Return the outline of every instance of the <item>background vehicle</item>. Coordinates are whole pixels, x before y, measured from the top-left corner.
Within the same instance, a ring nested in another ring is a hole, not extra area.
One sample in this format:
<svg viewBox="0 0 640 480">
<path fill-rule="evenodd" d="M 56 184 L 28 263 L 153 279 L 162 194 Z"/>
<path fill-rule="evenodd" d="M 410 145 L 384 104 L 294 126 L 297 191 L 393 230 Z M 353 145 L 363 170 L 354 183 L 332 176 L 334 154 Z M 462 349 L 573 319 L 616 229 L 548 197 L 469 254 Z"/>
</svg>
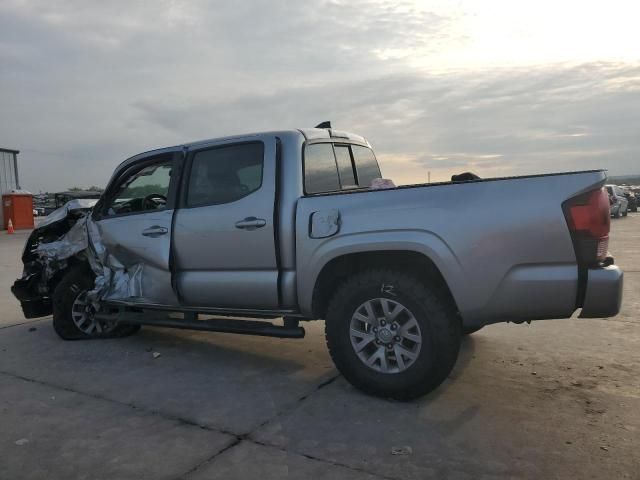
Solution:
<svg viewBox="0 0 640 480">
<path fill-rule="evenodd" d="M 628 191 L 624 191 L 624 195 L 626 198 L 628 202 L 628 210 L 632 212 L 637 212 L 638 208 L 638 200 L 637 195 L 633 192 Z"/>
<path fill-rule="evenodd" d="M 28 317 L 53 313 L 54 328 L 63 339 L 127 335 L 143 324 L 224 332 L 296 338 L 305 335 L 299 321 L 325 318 L 327 345 L 338 368 L 351 383 L 366 392 L 401 399 L 413 398 L 432 390 L 444 380 L 456 361 L 462 332 L 470 333 L 489 323 L 570 317 L 579 308 L 583 317 L 616 316 L 621 303 L 622 273 L 607 254 L 610 217 L 603 170 L 409 186 L 376 190 L 368 188 L 381 173 L 368 141 L 359 136 L 325 127 L 253 134 L 193 143 L 140 154 L 120 164 L 88 219 L 80 209 L 68 209 L 31 234 L 24 251 L 25 274 L 12 287 Z M 114 256 L 123 269 L 103 277 L 105 260 Z M 52 256 L 45 253 L 67 251 L 72 247 L 73 256 Z M 81 237 L 83 221 L 92 235 Z M 217 315 L 214 319 L 200 320 L 198 314 Z M 284 317 L 282 326 L 266 320 Z M 509 197 L 512 209 L 504 210 L 504 199 Z M 103 288 L 96 302 L 93 289 Z M 182 312 L 184 319 L 167 313 Z"/>
<path fill-rule="evenodd" d="M 46 202 L 43 206 L 43 215 L 48 215 L 54 211 L 62 207 L 73 200 L 99 199 L 102 194 L 102 191 L 92 190 L 74 190 L 70 191 L 60 192 L 53 194 L 47 194 L 47 198 Z"/>
<path fill-rule="evenodd" d="M 622 190 L 619 186 L 615 185 L 606 185 L 606 189 L 609 195 L 610 201 L 610 213 L 612 217 L 618 218 L 621 216 L 627 216 L 628 212 L 628 202 L 627 198 Z"/>
</svg>

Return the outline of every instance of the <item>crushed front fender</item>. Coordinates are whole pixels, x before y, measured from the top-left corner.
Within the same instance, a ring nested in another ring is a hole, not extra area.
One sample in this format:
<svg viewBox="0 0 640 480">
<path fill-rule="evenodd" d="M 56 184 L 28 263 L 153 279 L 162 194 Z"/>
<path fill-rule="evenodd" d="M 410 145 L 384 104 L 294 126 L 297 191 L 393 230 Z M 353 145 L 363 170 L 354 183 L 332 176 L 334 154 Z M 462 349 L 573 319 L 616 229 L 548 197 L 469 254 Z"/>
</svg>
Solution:
<svg viewBox="0 0 640 480">
<path fill-rule="evenodd" d="M 97 308 L 100 301 L 108 299 L 119 299 L 142 296 L 142 277 L 145 266 L 141 263 L 125 268 L 123 264 L 105 248 L 96 225 L 91 218 L 90 211 L 81 205 L 67 205 L 45 220 L 29 237 L 23 255 L 24 270 L 21 278 L 17 279 L 10 290 L 20 302 L 26 318 L 34 318 L 52 314 L 52 300 L 55 287 L 69 267 L 79 262 L 88 264 L 95 275 L 94 287 L 87 295 Z"/>
</svg>

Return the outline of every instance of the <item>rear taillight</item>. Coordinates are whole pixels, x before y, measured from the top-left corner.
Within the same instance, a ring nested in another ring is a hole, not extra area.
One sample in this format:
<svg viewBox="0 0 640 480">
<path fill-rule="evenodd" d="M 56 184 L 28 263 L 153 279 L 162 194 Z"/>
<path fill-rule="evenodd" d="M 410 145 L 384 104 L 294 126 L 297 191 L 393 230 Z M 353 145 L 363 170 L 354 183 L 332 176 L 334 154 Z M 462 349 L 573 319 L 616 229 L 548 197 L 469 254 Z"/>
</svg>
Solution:
<svg viewBox="0 0 640 480">
<path fill-rule="evenodd" d="M 608 253 L 608 245 L 610 226 L 610 213 L 608 193 L 602 188 L 572 198 L 565 202 L 563 209 L 573 240 L 577 258 L 579 264 L 584 265 L 595 264 L 605 259 Z"/>
</svg>

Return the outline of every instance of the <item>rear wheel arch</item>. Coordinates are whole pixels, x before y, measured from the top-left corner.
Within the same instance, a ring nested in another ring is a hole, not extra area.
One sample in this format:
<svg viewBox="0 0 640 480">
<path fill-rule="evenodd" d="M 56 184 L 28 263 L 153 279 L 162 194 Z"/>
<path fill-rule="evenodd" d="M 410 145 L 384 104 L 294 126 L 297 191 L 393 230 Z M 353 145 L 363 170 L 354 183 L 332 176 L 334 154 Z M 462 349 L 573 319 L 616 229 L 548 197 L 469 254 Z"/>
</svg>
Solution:
<svg viewBox="0 0 640 480">
<path fill-rule="evenodd" d="M 337 256 L 326 263 L 322 268 L 315 281 L 312 300 L 312 309 L 314 318 L 325 318 L 329 302 L 335 290 L 351 276 L 362 271 L 372 269 L 388 269 L 408 273 L 439 291 L 457 312 L 458 310 L 457 303 L 446 280 L 441 271 L 432 259 L 423 253 L 409 250 L 372 250 Z"/>
</svg>

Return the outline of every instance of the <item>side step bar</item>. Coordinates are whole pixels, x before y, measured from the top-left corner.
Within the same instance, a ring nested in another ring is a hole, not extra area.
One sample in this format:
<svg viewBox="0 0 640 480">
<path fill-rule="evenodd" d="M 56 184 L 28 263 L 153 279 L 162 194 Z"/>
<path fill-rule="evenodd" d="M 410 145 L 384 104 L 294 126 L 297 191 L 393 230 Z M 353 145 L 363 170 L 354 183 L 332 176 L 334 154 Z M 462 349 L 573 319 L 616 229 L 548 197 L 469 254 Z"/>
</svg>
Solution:
<svg viewBox="0 0 640 480">
<path fill-rule="evenodd" d="M 166 315 L 151 313 L 121 311 L 117 313 L 95 313 L 97 320 L 132 325 L 146 325 L 171 328 L 228 333 L 285 338 L 302 338 L 306 335 L 304 328 L 299 326 L 297 319 L 285 318 L 283 327 L 269 322 L 226 318 L 219 318 L 203 320 L 197 320 L 198 315 L 191 312 L 185 314 L 185 319 L 173 318 Z"/>
<path fill-rule="evenodd" d="M 278 310 L 240 309 L 218 308 L 214 307 L 192 306 L 181 306 L 150 303 L 146 300 L 141 298 L 137 299 L 132 299 L 108 300 L 104 302 L 106 306 L 116 308 L 133 308 L 171 312 L 192 312 L 210 315 L 238 317 L 271 318 L 286 317 L 292 317 L 305 318 L 298 311 L 289 309 Z"/>
</svg>

